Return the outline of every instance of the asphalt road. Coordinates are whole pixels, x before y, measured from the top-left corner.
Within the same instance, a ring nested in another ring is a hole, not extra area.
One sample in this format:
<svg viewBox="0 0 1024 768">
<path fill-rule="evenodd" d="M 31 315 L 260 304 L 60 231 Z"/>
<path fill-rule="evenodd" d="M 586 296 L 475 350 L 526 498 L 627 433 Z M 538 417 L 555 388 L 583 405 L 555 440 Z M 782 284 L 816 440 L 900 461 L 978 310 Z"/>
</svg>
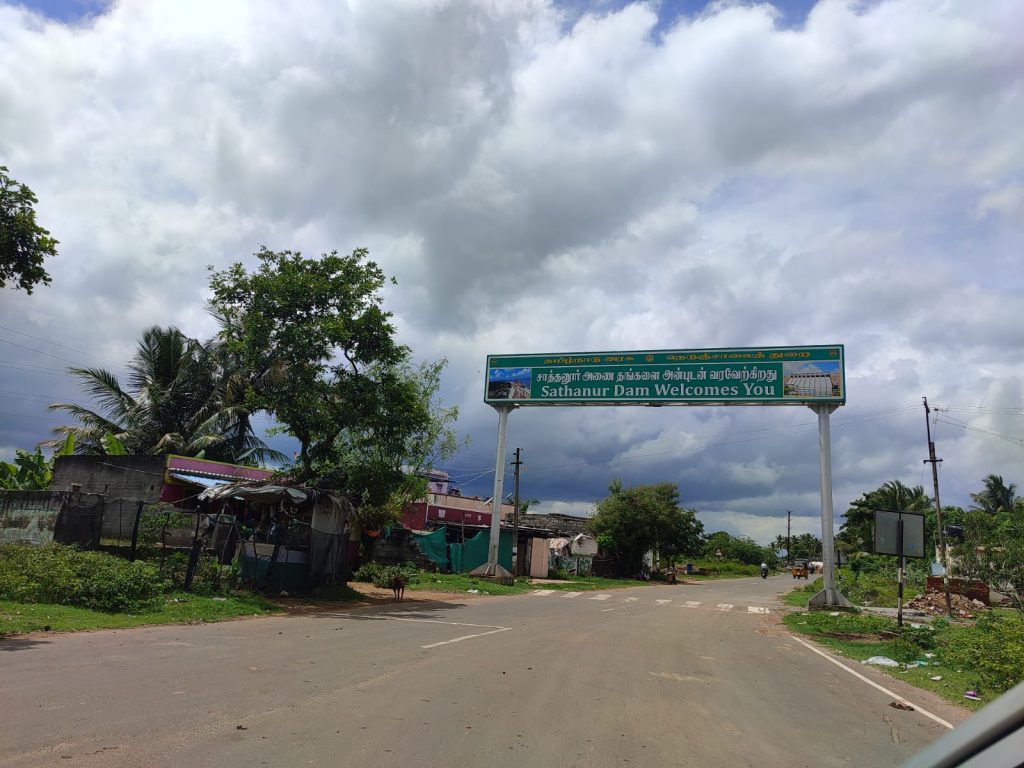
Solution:
<svg viewBox="0 0 1024 768">
<path fill-rule="evenodd" d="M 0 766 L 437 766 L 538 766 L 785 766 L 895 766 L 946 731 L 919 712 L 891 709 L 889 697 L 801 645 L 777 622 L 782 610 L 775 595 L 793 586 L 788 576 L 589 593 L 554 593 L 448 602 L 418 599 L 356 611 L 255 619 L 216 624 L 39 636 L 0 642 Z M 963 711 L 857 664 L 857 670 L 951 723 L 963 719 Z"/>
</svg>

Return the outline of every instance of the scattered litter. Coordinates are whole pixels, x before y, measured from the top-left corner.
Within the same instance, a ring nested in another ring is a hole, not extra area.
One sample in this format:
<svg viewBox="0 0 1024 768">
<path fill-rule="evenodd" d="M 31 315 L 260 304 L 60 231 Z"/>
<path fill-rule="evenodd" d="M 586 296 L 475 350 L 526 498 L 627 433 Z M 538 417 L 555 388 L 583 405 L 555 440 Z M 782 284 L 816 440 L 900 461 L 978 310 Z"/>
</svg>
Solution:
<svg viewBox="0 0 1024 768">
<path fill-rule="evenodd" d="M 224 597 L 213 597 L 212 600 L 215 601 L 222 602 L 226 602 L 228 598 Z"/>
<path fill-rule="evenodd" d="M 908 662 L 905 666 L 907 669 L 911 669 L 916 668 L 922 666 L 927 666 L 929 662 L 917 660 L 919 661 Z"/>
<path fill-rule="evenodd" d="M 940 675 L 930 676 L 930 680 L 937 682 L 942 680 L 944 676 Z"/>
<path fill-rule="evenodd" d="M 838 612 L 830 612 L 828 616 L 837 617 L 841 614 Z"/>
<path fill-rule="evenodd" d="M 467 590 L 467 593 L 478 594 L 479 594 L 480 590 L 471 588 Z"/>
<path fill-rule="evenodd" d="M 935 616 L 945 615 L 947 611 L 944 594 L 936 592 L 916 596 L 904 605 L 908 608 L 920 610 Z M 973 618 L 977 612 L 987 609 L 983 602 L 957 594 L 950 594 L 950 600 L 954 615 L 961 618 Z"/>
<path fill-rule="evenodd" d="M 236 728 L 238 730 L 247 730 L 247 727 L 243 725 L 237 725 Z"/>
<path fill-rule="evenodd" d="M 964 698 L 974 701 L 980 701 L 981 697 L 974 690 L 970 690 L 964 693 Z"/>
<path fill-rule="evenodd" d="M 862 662 L 865 664 L 889 667 L 898 667 L 900 666 L 899 662 L 884 656 L 873 656 Z"/>
<path fill-rule="evenodd" d="M 890 702 L 889 706 L 896 709 L 907 711 L 914 711 L 914 707 L 904 703 L 898 701 Z"/>
<path fill-rule="evenodd" d="M 805 625 L 809 622 L 803 621 L 797 623 L 801 625 Z"/>
<path fill-rule="evenodd" d="M 924 655 L 926 658 L 931 659 L 936 657 L 936 654 L 931 652 L 926 652 Z"/>
</svg>

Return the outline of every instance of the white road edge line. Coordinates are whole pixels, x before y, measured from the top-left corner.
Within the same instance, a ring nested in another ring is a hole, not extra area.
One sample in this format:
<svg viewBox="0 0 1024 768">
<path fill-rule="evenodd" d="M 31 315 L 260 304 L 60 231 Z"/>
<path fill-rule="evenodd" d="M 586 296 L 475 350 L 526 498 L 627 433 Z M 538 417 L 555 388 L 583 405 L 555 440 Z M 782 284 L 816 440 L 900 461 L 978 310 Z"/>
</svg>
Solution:
<svg viewBox="0 0 1024 768">
<path fill-rule="evenodd" d="M 487 632 L 479 633 L 463 636 L 448 640 L 438 642 L 421 646 L 422 649 L 429 649 L 470 639 L 494 634 L 510 630 L 512 628 L 498 628 Z"/>
<path fill-rule="evenodd" d="M 946 728 L 953 729 L 953 725 L 939 717 L 922 708 L 918 705 L 894 693 L 863 675 L 829 655 L 796 636 L 788 635 L 794 640 L 839 667 L 845 670 L 864 682 L 893 698 L 899 702 L 912 707 L 917 711 Z"/>
</svg>

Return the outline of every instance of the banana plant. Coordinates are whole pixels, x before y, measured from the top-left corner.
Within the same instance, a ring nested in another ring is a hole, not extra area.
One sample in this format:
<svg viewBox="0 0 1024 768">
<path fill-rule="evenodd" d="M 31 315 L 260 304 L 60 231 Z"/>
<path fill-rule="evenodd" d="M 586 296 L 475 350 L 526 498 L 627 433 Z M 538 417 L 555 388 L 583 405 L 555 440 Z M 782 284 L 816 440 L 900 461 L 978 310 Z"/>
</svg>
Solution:
<svg viewBox="0 0 1024 768">
<path fill-rule="evenodd" d="M 15 450 L 15 458 L 13 462 L 0 462 L 0 490 L 46 490 L 51 482 L 55 459 L 59 456 L 74 454 L 74 434 L 68 434 L 64 442 L 48 460 L 44 457 L 40 448 L 36 446 L 35 453 L 19 449 Z"/>
</svg>

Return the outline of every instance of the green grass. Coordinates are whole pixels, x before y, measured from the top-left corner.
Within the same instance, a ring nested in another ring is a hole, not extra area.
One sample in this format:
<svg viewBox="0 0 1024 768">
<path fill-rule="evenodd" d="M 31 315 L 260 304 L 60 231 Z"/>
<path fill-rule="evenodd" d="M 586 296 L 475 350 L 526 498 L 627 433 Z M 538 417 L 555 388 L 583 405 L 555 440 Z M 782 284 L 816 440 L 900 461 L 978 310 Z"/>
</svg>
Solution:
<svg viewBox="0 0 1024 768">
<path fill-rule="evenodd" d="M 865 573 L 855 576 L 849 569 L 841 568 L 836 570 L 837 576 L 836 587 L 854 604 L 875 607 L 896 607 L 898 588 L 894 576 L 876 573 Z M 784 596 L 783 601 L 787 606 L 806 607 L 811 596 L 823 588 L 822 578 L 819 577 L 808 582 L 797 580 L 799 584 L 793 591 Z M 924 580 L 911 580 L 905 585 L 904 594 L 905 601 L 924 591 Z"/>
<path fill-rule="evenodd" d="M 694 563 L 697 568 L 715 573 L 714 575 L 694 574 L 685 574 L 684 569 L 680 569 L 679 576 L 691 580 L 703 580 L 721 578 L 733 578 L 752 577 L 760 575 L 760 565 L 753 565 L 727 560 L 720 561 L 710 560 L 702 560 Z"/>
<path fill-rule="evenodd" d="M 809 636 L 822 645 L 843 656 L 860 662 L 876 655 L 898 659 L 907 657 L 908 646 L 897 641 L 881 638 L 878 633 L 883 630 L 896 631 L 896 622 L 885 617 L 871 615 L 842 613 L 833 617 L 827 612 L 802 613 L 794 612 L 784 617 L 783 621 L 792 631 Z M 999 696 L 999 691 L 984 689 L 979 683 L 977 670 L 961 665 L 946 663 L 943 659 L 942 644 L 952 632 L 978 632 L 976 628 L 968 623 L 937 627 L 934 634 L 937 647 L 933 652 L 934 658 L 926 658 L 924 648 L 914 655 L 917 659 L 928 661 L 929 665 L 910 669 L 873 667 L 919 688 L 932 691 L 951 702 L 975 710 Z M 977 690 L 982 700 L 977 702 L 965 699 L 963 695 L 966 690 Z M 940 681 L 931 680 L 931 676 L 942 676 Z"/>
<path fill-rule="evenodd" d="M 461 593 L 476 589 L 480 594 L 501 595 L 509 595 L 524 594 L 537 588 L 529 584 L 529 579 L 518 578 L 513 585 L 504 585 L 477 578 L 464 573 L 457 573 L 449 574 L 421 572 L 416 581 L 409 582 L 406 587 L 407 591 L 428 591 Z"/>
<path fill-rule="evenodd" d="M 512 585 L 501 585 L 465 574 L 444 574 L 421 572 L 417 581 L 408 583 L 406 589 L 412 591 L 429 591 L 463 593 L 473 589 L 478 590 L 480 594 L 499 595 L 510 595 L 525 594 L 537 589 L 547 589 L 565 591 L 587 591 L 635 587 L 659 583 L 597 577 L 575 577 L 562 581 L 554 581 L 531 585 L 529 577 L 518 577 Z"/>
<path fill-rule="evenodd" d="M 110 613 L 62 605 L 17 603 L 12 601 L 0 600 L 0 638 L 36 631 L 53 631 L 58 632 L 131 627 L 146 625 L 212 622 L 243 616 L 266 615 L 276 612 L 277 608 L 259 596 L 249 595 L 233 595 L 221 599 L 181 593 L 171 593 L 162 598 L 158 607 L 135 613 Z"/>
</svg>

